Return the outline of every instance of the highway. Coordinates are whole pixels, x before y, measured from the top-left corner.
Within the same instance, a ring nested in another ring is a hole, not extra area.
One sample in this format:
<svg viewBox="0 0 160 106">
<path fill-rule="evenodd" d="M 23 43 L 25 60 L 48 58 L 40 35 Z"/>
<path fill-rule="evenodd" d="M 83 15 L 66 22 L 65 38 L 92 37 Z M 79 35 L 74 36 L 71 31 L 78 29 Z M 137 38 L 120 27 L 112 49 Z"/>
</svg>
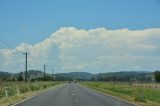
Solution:
<svg viewBox="0 0 160 106">
<path fill-rule="evenodd" d="M 109 96 L 106 95 L 93 90 L 82 85 L 75 83 L 67 83 L 69 84 L 65 84 L 54 89 L 48 91 L 32 98 L 16 105 L 14 106 L 137 106 L 129 103 L 113 97 Z"/>
</svg>

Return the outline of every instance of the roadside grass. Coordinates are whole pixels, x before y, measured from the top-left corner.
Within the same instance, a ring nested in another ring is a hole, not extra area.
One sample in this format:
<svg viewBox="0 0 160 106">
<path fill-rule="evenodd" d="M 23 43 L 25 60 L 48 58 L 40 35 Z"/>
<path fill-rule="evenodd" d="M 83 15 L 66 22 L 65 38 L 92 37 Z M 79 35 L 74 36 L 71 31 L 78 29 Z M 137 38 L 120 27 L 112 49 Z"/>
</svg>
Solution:
<svg viewBox="0 0 160 106">
<path fill-rule="evenodd" d="M 160 90 L 158 89 L 154 89 L 142 87 L 138 87 L 131 85 L 129 85 L 125 83 L 123 84 L 124 83 L 119 83 L 103 82 L 84 82 L 80 83 L 86 86 L 102 92 L 110 95 L 115 96 L 128 101 L 138 104 L 142 106 L 160 106 Z"/>
<path fill-rule="evenodd" d="M 38 93 L 43 92 L 47 90 L 51 89 L 60 84 L 65 83 L 61 81 L 53 81 L 47 82 L 49 81 L 42 82 L 44 81 L 39 81 L 37 82 L 31 82 L 33 83 L 29 82 L 26 83 L 22 82 L 1 82 L 0 85 L 0 106 L 9 106 L 23 100 L 32 96 Z M 5 92 L 7 89 L 8 96 L 6 99 L 6 92 Z"/>
</svg>

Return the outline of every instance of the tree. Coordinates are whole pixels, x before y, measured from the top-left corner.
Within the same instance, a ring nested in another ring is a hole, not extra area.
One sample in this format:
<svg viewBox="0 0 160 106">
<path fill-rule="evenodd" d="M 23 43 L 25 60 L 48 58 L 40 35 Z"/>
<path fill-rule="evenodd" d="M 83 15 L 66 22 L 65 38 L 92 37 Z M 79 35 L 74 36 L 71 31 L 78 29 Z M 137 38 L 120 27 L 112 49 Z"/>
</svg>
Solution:
<svg viewBox="0 0 160 106">
<path fill-rule="evenodd" d="M 156 70 L 154 73 L 154 75 L 156 82 L 160 82 L 160 71 Z"/>
<path fill-rule="evenodd" d="M 13 76 L 12 81 L 16 81 L 15 76 L 14 78 Z"/>
<path fill-rule="evenodd" d="M 96 81 L 96 78 L 95 77 L 91 77 L 90 80 L 91 81 Z"/>
<path fill-rule="evenodd" d="M 23 72 L 20 72 L 18 77 L 18 81 L 23 81 L 24 80 L 23 77 Z"/>
<path fill-rule="evenodd" d="M 44 79 L 46 81 L 52 81 L 53 80 L 52 76 L 46 75 Z"/>
<path fill-rule="evenodd" d="M 34 80 L 32 77 L 31 82 L 35 82 L 35 78 Z"/>
</svg>

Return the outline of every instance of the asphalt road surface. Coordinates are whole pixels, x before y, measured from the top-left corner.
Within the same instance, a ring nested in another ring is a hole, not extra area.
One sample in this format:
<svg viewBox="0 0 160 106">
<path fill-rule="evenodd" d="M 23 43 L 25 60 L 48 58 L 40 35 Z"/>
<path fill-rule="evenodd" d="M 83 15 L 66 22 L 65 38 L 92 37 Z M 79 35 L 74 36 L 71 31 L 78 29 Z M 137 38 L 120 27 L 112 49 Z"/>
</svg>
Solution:
<svg viewBox="0 0 160 106">
<path fill-rule="evenodd" d="M 96 92 L 98 91 L 91 90 L 91 89 L 76 83 L 68 83 L 70 84 L 65 84 L 61 86 L 39 95 L 32 98 L 28 100 L 16 105 L 17 106 L 135 106 L 135 105 L 128 103 L 124 101 L 122 101 L 113 97 L 111 97 L 101 93 Z"/>
</svg>

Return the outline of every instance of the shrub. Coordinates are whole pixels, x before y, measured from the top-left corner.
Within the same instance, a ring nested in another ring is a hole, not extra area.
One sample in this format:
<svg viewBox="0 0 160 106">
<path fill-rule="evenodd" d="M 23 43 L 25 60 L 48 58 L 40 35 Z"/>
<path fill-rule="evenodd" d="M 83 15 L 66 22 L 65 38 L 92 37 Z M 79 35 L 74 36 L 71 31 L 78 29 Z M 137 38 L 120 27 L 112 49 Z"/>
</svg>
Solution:
<svg viewBox="0 0 160 106">
<path fill-rule="evenodd" d="M 48 87 L 47 86 L 45 83 L 43 86 L 44 89 Z"/>
<path fill-rule="evenodd" d="M 0 100 L 4 95 L 4 90 L 0 89 Z"/>
<path fill-rule="evenodd" d="M 29 88 L 26 86 L 21 86 L 20 88 L 20 92 L 23 93 L 25 93 L 29 91 Z"/>
<path fill-rule="evenodd" d="M 146 100 L 143 92 L 140 92 L 136 95 L 135 100 L 135 101 L 140 102 L 146 102 L 144 103 L 148 102 Z"/>
<path fill-rule="evenodd" d="M 8 91 L 8 96 L 12 96 L 13 95 L 16 93 L 15 88 L 16 87 L 11 87 L 13 88 L 9 88 Z"/>
<path fill-rule="evenodd" d="M 154 75 L 156 82 L 160 82 L 160 70 L 159 72 L 158 70 L 154 72 Z"/>
<path fill-rule="evenodd" d="M 31 82 L 35 82 L 35 78 L 34 80 L 32 77 Z"/>
<path fill-rule="evenodd" d="M 39 90 L 40 88 L 37 84 L 33 84 L 31 85 L 30 86 L 30 90 L 33 91 Z"/>
</svg>

